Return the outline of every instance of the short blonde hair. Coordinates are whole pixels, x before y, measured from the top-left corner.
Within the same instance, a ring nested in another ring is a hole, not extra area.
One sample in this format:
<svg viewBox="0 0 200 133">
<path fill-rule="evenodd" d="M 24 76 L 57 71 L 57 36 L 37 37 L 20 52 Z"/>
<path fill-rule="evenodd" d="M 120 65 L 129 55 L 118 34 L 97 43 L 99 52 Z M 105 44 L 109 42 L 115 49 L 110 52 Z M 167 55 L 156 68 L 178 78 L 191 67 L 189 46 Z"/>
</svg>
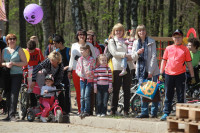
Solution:
<svg viewBox="0 0 200 133">
<path fill-rule="evenodd" d="M 62 61 L 62 57 L 60 53 L 55 50 L 51 52 L 48 56 L 49 59 L 55 61 L 57 61 L 59 65 Z"/>
<path fill-rule="evenodd" d="M 118 24 L 115 24 L 112 30 L 112 35 L 115 36 L 115 31 L 118 30 L 118 29 L 123 31 L 123 37 L 125 33 L 125 29 L 124 26 L 120 23 L 116 23 Z"/>
<path fill-rule="evenodd" d="M 143 25 L 138 25 L 136 29 L 135 36 L 136 39 L 139 39 L 140 38 L 138 34 L 139 31 L 144 30 L 146 31 L 146 27 Z M 147 32 L 146 35 L 147 37 Z"/>
</svg>

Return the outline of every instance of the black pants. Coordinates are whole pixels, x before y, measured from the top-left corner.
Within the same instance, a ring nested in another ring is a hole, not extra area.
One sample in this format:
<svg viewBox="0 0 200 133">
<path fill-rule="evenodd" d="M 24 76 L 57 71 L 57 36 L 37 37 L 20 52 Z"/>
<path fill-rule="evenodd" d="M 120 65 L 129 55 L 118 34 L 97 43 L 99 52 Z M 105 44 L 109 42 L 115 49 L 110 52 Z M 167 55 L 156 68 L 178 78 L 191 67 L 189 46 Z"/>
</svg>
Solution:
<svg viewBox="0 0 200 133">
<path fill-rule="evenodd" d="M 23 76 L 21 75 L 23 74 L 12 74 L 11 77 L 11 82 L 10 80 L 11 85 L 10 90 L 7 90 L 7 99 L 8 113 L 8 117 L 12 117 L 13 116 L 15 117 L 17 105 L 19 93 L 22 81 Z"/>
<path fill-rule="evenodd" d="M 171 107 L 174 96 L 175 89 L 176 87 L 176 91 L 178 103 L 184 103 L 185 99 L 185 95 L 186 81 L 186 74 L 184 73 L 177 75 L 169 75 L 165 74 L 165 94 L 164 109 L 164 113 L 166 114 L 170 114 L 170 113 L 172 109 L 172 107 Z"/>
<path fill-rule="evenodd" d="M 60 93 L 58 97 L 59 103 L 59 104 L 64 112 L 66 112 L 66 114 L 69 114 L 71 111 L 71 96 L 69 84 L 69 80 L 67 74 L 64 74 L 63 80 L 62 83 L 64 84 L 64 88 L 66 91 Z"/>
<path fill-rule="evenodd" d="M 113 73 L 113 78 L 114 76 L 113 81 L 114 79 L 113 86 L 113 92 L 112 105 L 111 109 L 113 112 L 114 113 L 116 112 L 118 105 L 119 95 L 120 87 L 122 86 L 124 93 L 124 112 L 128 112 L 129 111 L 130 101 L 130 88 L 132 80 L 132 73 L 128 67 L 127 68 L 127 74 L 123 76 L 119 76 L 119 75 L 121 72 L 121 70 L 114 70 Z"/>
</svg>

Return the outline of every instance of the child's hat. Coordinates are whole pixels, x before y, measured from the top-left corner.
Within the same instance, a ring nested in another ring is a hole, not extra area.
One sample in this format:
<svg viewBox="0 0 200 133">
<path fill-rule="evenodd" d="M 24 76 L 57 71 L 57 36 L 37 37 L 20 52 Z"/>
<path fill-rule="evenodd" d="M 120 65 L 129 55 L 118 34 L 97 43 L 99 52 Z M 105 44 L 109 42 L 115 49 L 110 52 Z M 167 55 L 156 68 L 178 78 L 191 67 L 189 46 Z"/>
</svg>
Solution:
<svg viewBox="0 0 200 133">
<path fill-rule="evenodd" d="M 180 35 L 183 36 L 183 32 L 179 29 L 176 29 L 172 35 L 172 36 L 176 35 Z"/>
<path fill-rule="evenodd" d="M 53 74 L 48 74 L 45 78 L 45 80 L 50 80 L 54 81 L 54 79 L 52 75 Z"/>
</svg>

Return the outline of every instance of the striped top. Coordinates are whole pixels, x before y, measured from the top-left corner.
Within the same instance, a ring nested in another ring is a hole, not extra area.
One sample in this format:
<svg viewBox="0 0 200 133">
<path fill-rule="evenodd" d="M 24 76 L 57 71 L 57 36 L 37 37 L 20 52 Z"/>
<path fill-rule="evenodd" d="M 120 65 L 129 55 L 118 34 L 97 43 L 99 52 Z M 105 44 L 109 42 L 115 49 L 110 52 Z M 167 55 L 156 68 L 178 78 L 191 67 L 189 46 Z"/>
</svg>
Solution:
<svg viewBox="0 0 200 133">
<path fill-rule="evenodd" d="M 94 88 L 97 88 L 97 84 L 100 85 L 109 85 L 109 88 L 112 88 L 112 74 L 111 69 L 107 66 L 103 66 L 101 65 L 95 69 L 94 72 Z"/>
</svg>

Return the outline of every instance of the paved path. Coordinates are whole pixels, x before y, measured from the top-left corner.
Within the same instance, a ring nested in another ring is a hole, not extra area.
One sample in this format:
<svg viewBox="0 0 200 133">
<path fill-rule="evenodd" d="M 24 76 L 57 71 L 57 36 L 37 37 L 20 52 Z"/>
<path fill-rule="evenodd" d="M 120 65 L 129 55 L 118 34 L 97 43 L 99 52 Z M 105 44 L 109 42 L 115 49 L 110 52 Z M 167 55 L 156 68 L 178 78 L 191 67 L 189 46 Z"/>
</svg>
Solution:
<svg viewBox="0 0 200 133">
<path fill-rule="evenodd" d="M 87 126 L 74 124 L 65 124 L 51 123 L 33 122 L 24 121 L 14 122 L 5 122 L 1 120 L 0 121 L 0 133 L 137 133 L 135 132 L 123 131 L 111 129 L 100 128 Z M 5 117 L 1 115 L 0 118 L 1 119 Z"/>
</svg>

